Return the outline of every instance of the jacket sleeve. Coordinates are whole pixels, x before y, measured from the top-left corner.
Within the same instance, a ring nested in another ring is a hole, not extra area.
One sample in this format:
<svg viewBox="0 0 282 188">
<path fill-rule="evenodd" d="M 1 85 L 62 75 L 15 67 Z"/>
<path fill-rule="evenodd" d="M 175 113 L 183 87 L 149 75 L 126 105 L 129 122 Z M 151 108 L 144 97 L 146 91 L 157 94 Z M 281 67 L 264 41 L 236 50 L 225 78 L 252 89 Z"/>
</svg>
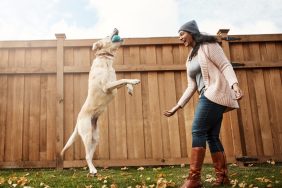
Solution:
<svg viewBox="0 0 282 188">
<path fill-rule="evenodd" d="M 179 100 L 177 104 L 182 107 L 184 107 L 187 102 L 188 102 L 195 92 L 197 88 L 195 79 L 191 78 L 189 75 L 189 65 L 187 65 L 187 76 L 188 86 L 186 90 L 184 92 L 182 96 Z"/>
<path fill-rule="evenodd" d="M 221 47 L 218 43 L 210 43 L 206 46 L 208 46 L 208 52 L 210 60 L 214 63 L 223 74 L 228 82 L 228 83 L 231 88 L 233 84 L 238 83 L 238 81 L 235 73 L 231 64 L 224 53 L 223 49 Z"/>
</svg>

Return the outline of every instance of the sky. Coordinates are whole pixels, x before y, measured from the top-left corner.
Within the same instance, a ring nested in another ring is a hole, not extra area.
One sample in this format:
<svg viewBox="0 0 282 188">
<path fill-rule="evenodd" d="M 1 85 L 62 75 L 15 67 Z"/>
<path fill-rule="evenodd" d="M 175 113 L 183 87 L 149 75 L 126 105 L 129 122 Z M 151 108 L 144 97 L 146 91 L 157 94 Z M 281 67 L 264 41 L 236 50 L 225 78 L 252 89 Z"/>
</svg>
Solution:
<svg viewBox="0 0 282 188">
<path fill-rule="evenodd" d="M 229 34 L 263 34 L 282 33 L 282 0 L 176 0 L 0 0 L 1 9 L 0 14 L 0 40 L 36 40 L 55 39 L 55 33 L 65 33 L 68 39 L 97 39 L 102 38 L 110 34 L 114 28 L 119 28 L 121 38 L 165 37 L 178 36 L 178 30 L 181 25 L 190 20 L 196 20 L 201 32 L 215 35 L 219 29 L 230 29 Z"/>
</svg>

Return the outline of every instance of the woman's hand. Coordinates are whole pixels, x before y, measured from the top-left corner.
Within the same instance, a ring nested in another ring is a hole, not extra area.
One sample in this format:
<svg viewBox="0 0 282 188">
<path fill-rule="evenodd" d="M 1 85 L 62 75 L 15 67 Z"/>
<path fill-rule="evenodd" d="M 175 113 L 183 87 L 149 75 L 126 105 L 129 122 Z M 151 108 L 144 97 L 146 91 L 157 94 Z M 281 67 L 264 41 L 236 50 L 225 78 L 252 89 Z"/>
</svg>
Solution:
<svg viewBox="0 0 282 188">
<path fill-rule="evenodd" d="M 181 108 L 181 106 L 177 104 L 172 108 L 173 109 L 164 112 L 164 115 L 168 117 L 173 116 L 171 115 L 175 114 L 176 111 L 180 108 Z"/>
<path fill-rule="evenodd" d="M 243 96 L 243 93 L 241 89 L 239 88 L 238 83 L 234 83 L 236 84 L 233 84 L 232 89 L 234 90 L 235 94 L 235 98 L 236 100 L 240 100 Z"/>
</svg>

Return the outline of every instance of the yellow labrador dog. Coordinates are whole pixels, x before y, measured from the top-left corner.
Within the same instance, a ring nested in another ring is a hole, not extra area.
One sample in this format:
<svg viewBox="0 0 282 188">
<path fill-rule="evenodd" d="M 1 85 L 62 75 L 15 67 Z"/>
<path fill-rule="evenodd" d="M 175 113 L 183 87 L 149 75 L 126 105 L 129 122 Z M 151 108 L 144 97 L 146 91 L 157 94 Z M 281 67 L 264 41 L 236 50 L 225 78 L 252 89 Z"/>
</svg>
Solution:
<svg viewBox="0 0 282 188">
<path fill-rule="evenodd" d="M 131 95 L 133 92 L 133 85 L 140 83 L 140 80 L 136 79 L 126 79 L 116 80 L 116 75 L 115 71 L 113 67 L 113 62 L 117 49 L 122 45 L 122 40 L 118 35 L 118 31 L 116 28 L 110 36 L 98 41 L 93 44 L 93 49 L 97 57 L 93 61 L 89 75 L 88 86 L 88 94 L 85 102 L 81 109 L 78 115 L 77 120 L 76 126 L 72 134 L 61 152 L 62 157 L 65 151 L 73 144 L 77 135 L 80 135 L 85 146 L 86 158 L 87 163 L 91 174 L 96 174 L 97 171 L 92 162 L 93 156 L 99 137 L 99 130 L 97 125 L 97 121 L 100 114 L 104 111 L 108 104 L 114 97 L 117 91 L 117 89 L 123 86 L 127 86 L 128 92 Z"/>
</svg>

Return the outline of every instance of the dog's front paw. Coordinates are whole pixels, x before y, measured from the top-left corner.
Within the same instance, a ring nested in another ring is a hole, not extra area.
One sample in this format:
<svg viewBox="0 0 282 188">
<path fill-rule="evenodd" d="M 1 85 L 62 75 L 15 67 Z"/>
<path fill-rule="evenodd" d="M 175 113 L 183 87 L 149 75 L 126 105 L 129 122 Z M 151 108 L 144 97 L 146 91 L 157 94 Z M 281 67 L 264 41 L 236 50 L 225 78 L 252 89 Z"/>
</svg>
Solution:
<svg viewBox="0 0 282 188">
<path fill-rule="evenodd" d="M 140 83 L 140 80 L 138 79 L 132 79 L 131 81 L 130 79 L 130 84 L 134 84 L 133 85 Z"/>
<path fill-rule="evenodd" d="M 127 84 L 126 87 L 127 87 L 127 91 L 131 96 L 133 93 L 133 88 L 132 84 Z"/>
</svg>

